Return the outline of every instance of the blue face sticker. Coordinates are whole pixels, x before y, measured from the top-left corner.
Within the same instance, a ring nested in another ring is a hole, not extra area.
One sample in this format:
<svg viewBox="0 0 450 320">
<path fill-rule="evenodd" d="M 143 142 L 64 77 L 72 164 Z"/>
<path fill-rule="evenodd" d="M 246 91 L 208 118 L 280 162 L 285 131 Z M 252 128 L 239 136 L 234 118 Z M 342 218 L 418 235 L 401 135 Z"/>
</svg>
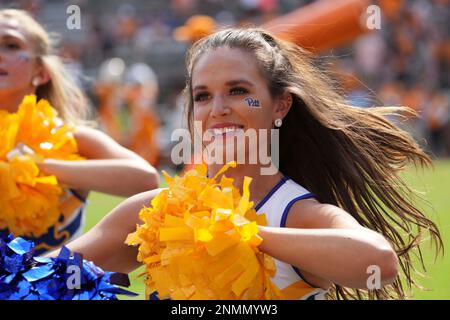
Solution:
<svg viewBox="0 0 450 320">
<path fill-rule="evenodd" d="M 259 100 L 249 97 L 250 98 L 245 98 L 245 100 L 247 103 L 249 107 L 260 107 L 260 103 Z"/>
<path fill-rule="evenodd" d="M 19 54 L 19 59 L 23 61 L 27 61 L 30 60 L 30 54 L 25 52 L 23 52 Z"/>
<path fill-rule="evenodd" d="M 28 53 L 20 53 L 19 58 L 20 61 L 29 61 L 30 59 L 30 57 Z"/>
</svg>

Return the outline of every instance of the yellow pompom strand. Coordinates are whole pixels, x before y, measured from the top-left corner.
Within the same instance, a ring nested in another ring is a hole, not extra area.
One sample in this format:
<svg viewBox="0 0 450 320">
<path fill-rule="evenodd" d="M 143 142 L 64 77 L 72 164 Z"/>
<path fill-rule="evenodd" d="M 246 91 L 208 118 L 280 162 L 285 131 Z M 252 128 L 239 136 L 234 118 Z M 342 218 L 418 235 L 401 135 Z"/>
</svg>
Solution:
<svg viewBox="0 0 450 320">
<path fill-rule="evenodd" d="M 250 200 L 249 186 L 252 178 L 244 177 L 243 196 L 233 185 L 233 180 L 224 176 L 217 182 L 217 178 L 230 167 L 235 167 L 236 163 L 231 162 L 223 167 L 214 178 L 206 177 L 207 167 L 201 164 L 181 177 L 172 177 L 163 172 L 169 187 L 158 194 L 151 202 L 151 207 L 142 209 L 139 214 L 143 224 L 137 226 L 136 232 L 129 234 L 125 242 L 130 245 L 139 245 L 138 260 L 146 265 L 146 292 L 147 296 L 156 291 L 160 299 L 275 299 L 280 298 L 280 292 L 271 280 L 276 271 L 274 259 L 260 251 L 258 247 L 262 240 L 258 235 L 258 225 L 266 225 L 265 214 L 257 214 L 253 208 L 253 204 Z"/>
<path fill-rule="evenodd" d="M 60 215 L 59 204 L 59 198 L 62 193 L 62 189 L 59 185 L 56 177 L 40 172 L 36 162 L 48 158 L 64 160 L 75 160 L 82 159 L 77 153 L 77 145 L 73 135 L 74 128 L 65 124 L 57 117 L 57 113 L 45 99 L 37 102 L 36 95 L 27 95 L 23 100 L 16 113 L 0 112 L 0 173 L 0 230 L 6 228 L 17 236 L 32 236 L 37 237 L 43 234 L 58 221 Z"/>
</svg>

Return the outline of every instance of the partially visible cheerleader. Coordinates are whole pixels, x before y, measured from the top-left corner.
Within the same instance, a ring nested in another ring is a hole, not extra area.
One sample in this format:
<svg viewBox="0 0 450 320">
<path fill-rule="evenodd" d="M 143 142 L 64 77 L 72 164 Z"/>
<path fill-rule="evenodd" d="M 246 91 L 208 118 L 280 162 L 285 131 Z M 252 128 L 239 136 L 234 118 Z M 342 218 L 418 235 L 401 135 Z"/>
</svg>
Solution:
<svg viewBox="0 0 450 320">
<path fill-rule="evenodd" d="M 75 137 L 80 155 L 86 159 L 81 161 L 68 161 L 48 159 L 39 164 L 39 169 L 47 174 L 56 176 L 60 184 L 66 187 L 60 201 L 61 216 L 57 224 L 49 228 L 45 234 L 28 237 L 36 243 L 39 252 L 55 249 L 72 239 L 82 234 L 85 217 L 86 199 L 90 190 L 125 197 L 158 187 L 159 178 L 156 170 L 145 160 L 133 152 L 121 146 L 107 135 L 86 125 L 88 113 L 88 104 L 81 90 L 77 86 L 65 69 L 60 58 L 55 54 L 49 34 L 38 22 L 25 11 L 13 9 L 2 9 L 0 13 L 0 109 L 15 113 L 25 95 L 34 94 L 38 99 L 46 99 L 58 112 L 63 121 L 73 124 L 76 128 Z"/>
</svg>

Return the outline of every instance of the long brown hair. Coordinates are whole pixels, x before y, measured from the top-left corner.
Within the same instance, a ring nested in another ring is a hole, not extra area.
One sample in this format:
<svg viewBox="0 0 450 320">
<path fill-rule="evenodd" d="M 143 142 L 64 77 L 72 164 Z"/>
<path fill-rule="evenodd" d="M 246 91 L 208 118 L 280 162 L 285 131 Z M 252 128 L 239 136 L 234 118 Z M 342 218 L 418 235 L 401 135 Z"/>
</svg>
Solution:
<svg viewBox="0 0 450 320">
<path fill-rule="evenodd" d="M 188 123 L 192 133 L 193 117 L 192 71 L 196 62 L 204 52 L 222 47 L 241 49 L 252 54 L 265 78 L 272 97 L 276 97 L 286 92 L 291 94 L 293 103 L 280 129 L 280 171 L 315 194 L 320 202 L 336 205 L 347 211 L 363 226 L 380 233 L 392 244 L 398 255 L 401 272 L 393 284 L 369 292 L 334 285 L 328 297 L 336 299 L 374 299 L 405 298 L 404 281 L 410 290 L 413 285 L 418 285 L 413 278 L 414 268 L 412 257 L 413 249 L 417 253 L 421 266 L 425 269 L 420 249 L 420 241 L 423 231 L 429 232 L 437 256 L 443 249 L 443 243 L 438 228 L 414 203 L 417 194 L 401 179 L 400 173 L 408 163 L 423 166 L 431 165 L 431 160 L 411 137 L 386 119 L 389 114 L 414 114 L 410 109 L 401 107 L 383 107 L 363 109 L 350 106 L 327 75 L 316 67 L 310 54 L 294 44 L 278 39 L 261 29 L 250 28 L 246 29 L 229 29 L 217 32 L 196 42 L 187 54 L 187 82 L 185 90 Z M 294 141 L 300 148 L 291 148 Z"/>
</svg>

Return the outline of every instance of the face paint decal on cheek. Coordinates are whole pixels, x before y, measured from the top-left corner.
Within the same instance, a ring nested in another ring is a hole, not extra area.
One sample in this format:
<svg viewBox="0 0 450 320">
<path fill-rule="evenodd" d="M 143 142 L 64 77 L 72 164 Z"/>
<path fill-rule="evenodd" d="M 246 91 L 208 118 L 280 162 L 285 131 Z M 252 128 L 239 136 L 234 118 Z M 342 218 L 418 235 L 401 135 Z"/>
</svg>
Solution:
<svg viewBox="0 0 450 320">
<path fill-rule="evenodd" d="M 23 63 L 25 63 L 30 62 L 31 58 L 31 57 L 30 53 L 26 52 L 20 52 L 22 53 L 14 54 L 15 55 L 10 54 L 6 59 L 9 63 L 10 68 L 11 67 L 14 67 Z"/>
<path fill-rule="evenodd" d="M 25 52 L 21 52 L 12 59 L 12 61 L 10 60 L 9 68 L 8 68 L 10 72 L 19 72 L 19 69 L 23 67 L 25 65 L 30 62 L 31 58 L 31 56 L 29 53 Z"/>
<path fill-rule="evenodd" d="M 19 56 L 19 61 L 23 61 L 25 62 L 30 60 L 30 55 L 28 53 L 22 52 L 24 53 L 20 53 Z"/>
<path fill-rule="evenodd" d="M 261 107 L 260 102 L 258 99 L 254 99 L 254 98 L 249 97 L 244 99 L 249 107 L 255 107 L 259 108 Z"/>
</svg>

